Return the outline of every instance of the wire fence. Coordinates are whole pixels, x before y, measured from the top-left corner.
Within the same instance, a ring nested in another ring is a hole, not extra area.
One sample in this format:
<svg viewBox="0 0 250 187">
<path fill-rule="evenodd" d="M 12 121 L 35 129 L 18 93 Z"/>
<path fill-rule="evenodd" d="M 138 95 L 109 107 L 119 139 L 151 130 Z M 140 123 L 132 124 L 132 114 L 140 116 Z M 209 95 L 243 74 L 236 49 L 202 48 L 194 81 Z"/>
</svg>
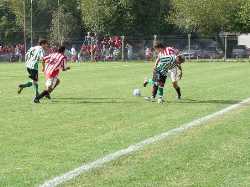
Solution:
<svg viewBox="0 0 250 187">
<path fill-rule="evenodd" d="M 193 59 L 198 60 L 206 59 L 211 60 L 242 59 L 249 60 L 250 55 L 250 51 L 245 45 L 238 45 L 238 35 L 227 35 L 204 37 L 193 36 L 189 34 L 185 35 L 178 35 L 168 36 L 154 35 L 150 37 L 120 36 L 100 36 L 93 33 L 89 33 L 81 39 L 66 38 L 63 44 L 67 47 L 66 53 L 65 53 L 69 60 L 76 62 L 101 61 L 136 61 L 134 60 L 150 61 L 154 59 L 156 55 L 153 49 L 153 44 L 156 42 L 160 42 L 167 46 L 173 47 L 177 49 L 189 60 Z M 31 45 L 32 42 L 34 44 L 39 41 L 26 41 L 24 40 L 10 45 L 6 45 L 0 41 L 0 62 L 9 62 L 24 61 L 25 52 Z M 34 32 L 32 36 L 38 36 L 35 38 L 45 38 L 50 34 L 43 32 Z M 50 49 L 47 53 L 51 53 L 57 47 L 52 45 L 51 44 Z"/>
</svg>

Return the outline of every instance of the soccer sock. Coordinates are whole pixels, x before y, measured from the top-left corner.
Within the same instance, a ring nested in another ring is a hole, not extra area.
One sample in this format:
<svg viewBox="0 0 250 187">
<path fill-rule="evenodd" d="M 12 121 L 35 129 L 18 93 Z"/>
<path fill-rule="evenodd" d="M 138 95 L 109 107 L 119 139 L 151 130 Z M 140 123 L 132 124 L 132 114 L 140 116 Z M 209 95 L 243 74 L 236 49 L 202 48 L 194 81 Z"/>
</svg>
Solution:
<svg viewBox="0 0 250 187">
<path fill-rule="evenodd" d="M 154 81 L 151 79 L 149 79 L 148 82 L 151 86 L 152 85 L 154 84 Z"/>
<path fill-rule="evenodd" d="M 179 87 L 175 88 L 175 89 L 178 95 L 178 97 L 181 97 L 181 92 L 180 87 Z"/>
<path fill-rule="evenodd" d="M 37 83 L 33 83 L 35 91 L 36 97 L 39 95 L 38 88 L 38 84 Z"/>
<path fill-rule="evenodd" d="M 32 86 L 32 82 L 28 82 L 24 84 L 21 84 L 20 87 L 22 88 L 31 87 Z"/>
<path fill-rule="evenodd" d="M 152 97 L 154 97 L 155 98 L 157 94 L 158 88 L 158 86 L 154 84 L 152 88 Z"/>
<path fill-rule="evenodd" d="M 158 88 L 159 92 L 159 96 L 162 97 L 163 97 L 163 87 L 160 87 Z"/>
<path fill-rule="evenodd" d="M 44 90 L 41 94 L 37 96 L 38 101 L 39 100 L 43 98 L 44 96 L 49 95 L 49 92 L 46 90 Z"/>
</svg>

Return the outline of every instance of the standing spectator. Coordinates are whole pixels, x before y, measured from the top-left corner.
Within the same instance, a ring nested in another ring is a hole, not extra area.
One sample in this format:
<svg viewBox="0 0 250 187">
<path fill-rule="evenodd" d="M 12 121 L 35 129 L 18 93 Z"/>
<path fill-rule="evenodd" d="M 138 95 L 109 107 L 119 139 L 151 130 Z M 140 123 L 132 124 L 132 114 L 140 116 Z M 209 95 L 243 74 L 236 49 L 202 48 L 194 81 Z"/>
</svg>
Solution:
<svg viewBox="0 0 250 187">
<path fill-rule="evenodd" d="M 152 56 L 153 54 L 151 48 L 147 47 L 146 46 L 145 52 L 145 56 L 147 61 L 148 61 L 152 60 Z"/>
<path fill-rule="evenodd" d="M 127 43 L 126 47 L 127 49 L 127 54 L 128 60 L 132 60 L 133 58 L 133 48 L 131 44 Z"/>
<path fill-rule="evenodd" d="M 74 45 L 73 45 L 71 49 L 71 59 L 73 62 L 77 62 L 78 61 L 77 56 L 77 52 Z"/>
<path fill-rule="evenodd" d="M 22 58 L 21 50 L 18 45 L 16 45 L 15 50 L 15 55 L 20 63 L 21 60 Z"/>
</svg>

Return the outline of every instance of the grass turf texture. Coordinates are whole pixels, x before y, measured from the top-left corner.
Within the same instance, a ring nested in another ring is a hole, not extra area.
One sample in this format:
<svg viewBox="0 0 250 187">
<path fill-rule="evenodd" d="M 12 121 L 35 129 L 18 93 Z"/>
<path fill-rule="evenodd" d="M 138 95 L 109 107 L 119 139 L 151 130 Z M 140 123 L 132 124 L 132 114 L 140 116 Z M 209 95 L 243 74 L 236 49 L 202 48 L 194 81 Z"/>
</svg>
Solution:
<svg viewBox="0 0 250 187">
<path fill-rule="evenodd" d="M 150 89 L 141 87 L 145 75 L 150 76 L 152 64 L 136 63 L 123 64 L 119 63 L 101 64 L 76 64 L 72 65 L 72 70 L 62 74 L 62 83 L 52 95 L 53 101 L 43 100 L 41 105 L 32 104 L 33 89 L 25 89 L 20 97 L 16 93 L 17 85 L 26 80 L 26 73 L 22 64 L 0 64 L 0 101 L 1 105 L 0 112 L 0 139 L 1 143 L 0 152 L 0 186 L 33 186 L 43 183 L 44 181 L 78 167 L 84 163 L 92 161 L 107 154 L 111 153 L 159 133 L 179 126 L 185 123 L 219 110 L 250 96 L 250 87 L 245 85 L 250 81 L 250 69 L 248 63 L 204 63 L 200 64 L 192 63 L 184 65 L 184 77 L 180 84 L 183 92 L 183 101 L 175 101 L 175 92 L 168 81 L 166 92 L 168 102 L 163 105 L 146 102 L 140 97 L 132 97 L 133 88 L 141 88 L 143 95 L 150 95 Z M 152 169 L 146 165 L 142 172 L 128 169 L 120 172 L 129 172 L 126 179 L 112 179 L 112 174 L 108 180 L 117 185 L 133 185 L 133 179 L 140 184 L 145 185 L 144 180 L 155 181 L 158 177 L 161 183 L 162 175 L 158 175 L 156 164 L 154 176 L 150 171 L 148 177 L 146 171 Z M 182 159 L 179 164 L 190 162 L 180 155 L 180 150 L 185 148 L 181 139 L 176 138 L 173 143 L 161 143 L 156 145 L 156 154 L 161 151 L 162 145 L 170 147 L 162 150 L 162 155 L 168 149 L 172 150 L 172 155 L 167 162 L 173 169 L 178 162 L 178 158 Z M 84 176 L 77 181 L 77 185 L 104 186 L 106 181 L 101 178 L 102 174 L 94 172 Z M 178 172 L 164 172 L 167 178 L 188 184 L 197 171 L 184 170 L 182 174 L 188 178 L 178 176 Z M 229 168 L 221 163 L 217 168 L 212 168 L 222 175 Z M 125 165 L 142 162 L 140 155 L 131 158 Z M 209 134 L 211 138 L 201 139 L 200 146 L 216 136 L 216 131 Z M 191 160 L 200 160 L 199 156 L 203 154 L 202 149 L 197 148 L 197 157 Z M 208 180 L 205 186 L 213 186 L 220 183 Z M 40 91 L 44 86 L 44 79 L 40 74 Z M 227 141 L 228 134 L 219 137 L 222 142 Z M 110 173 L 117 170 L 115 163 L 113 167 L 108 166 Z M 248 113 L 242 113 L 242 125 L 249 125 L 243 122 Z M 238 134 L 250 132 L 242 127 Z M 249 157 L 249 149 L 246 143 L 245 150 Z M 244 174 L 239 172 L 239 178 L 244 178 Z M 156 160 L 155 163 L 160 167 L 162 163 Z M 199 172 L 207 173 L 201 167 Z M 188 146 L 189 151 L 193 150 L 193 146 Z M 232 162 L 229 158 L 225 157 L 225 161 Z M 175 163 L 171 166 L 171 157 Z M 203 167 L 209 168 L 209 163 Z M 218 150 L 218 154 L 225 154 Z M 234 132 L 233 126 L 230 132 Z M 194 176 L 192 182 L 197 179 Z M 239 161 L 235 157 L 235 162 Z"/>
</svg>

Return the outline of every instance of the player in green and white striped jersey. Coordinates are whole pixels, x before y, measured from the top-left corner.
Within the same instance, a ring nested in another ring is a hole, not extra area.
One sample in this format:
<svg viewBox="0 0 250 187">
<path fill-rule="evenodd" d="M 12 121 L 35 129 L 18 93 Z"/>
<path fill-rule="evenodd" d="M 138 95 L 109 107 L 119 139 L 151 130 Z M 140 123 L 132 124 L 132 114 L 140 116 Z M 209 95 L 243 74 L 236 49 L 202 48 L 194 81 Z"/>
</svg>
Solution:
<svg viewBox="0 0 250 187">
<path fill-rule="evenodd" d="M 154 100 L 158 90 L 159 92 L 159 97 L 158 102 L 161 103 L 164 101 L 163 98 L 163 91 L 165 83 L 169 70 L 170 70 L 179 66 L 181 66 L 179 65 L 185 61 L 185 60 L 182 56 L 174 54 L 171 54 L 165 51 L 167 50 L 159 44 L 160 45 L 155 47 L 155 48 L 158 53 L 158 57 L 156 63 L 154 67 L 154 71 L 153 80 L 154 84 L 152 90 L 152 96 L 150 97 L 145 97 L 146 100 Z"/>
<path fill-rule="evenodd" d="M 47 40 L 41 40 L 38 46 L 32 47 L 28 50 L 25 56 L 25 61 L 26 59 L 25 65 L 27 69 L 28 74 L 29 78 L 33 81 L 28 81 L 28 82 L 24 84 L 20 84 L 18 87 L 18 94 L 20 94 L 24 88 L 30 87 L 33 85 L 35 89 L 35 92 L 36 96 L 39 95 L 38 90 L 38 64 L 42 59 L 45 55 L 45 51 L 48 47 L 48 43 Z"/>
</svg>

